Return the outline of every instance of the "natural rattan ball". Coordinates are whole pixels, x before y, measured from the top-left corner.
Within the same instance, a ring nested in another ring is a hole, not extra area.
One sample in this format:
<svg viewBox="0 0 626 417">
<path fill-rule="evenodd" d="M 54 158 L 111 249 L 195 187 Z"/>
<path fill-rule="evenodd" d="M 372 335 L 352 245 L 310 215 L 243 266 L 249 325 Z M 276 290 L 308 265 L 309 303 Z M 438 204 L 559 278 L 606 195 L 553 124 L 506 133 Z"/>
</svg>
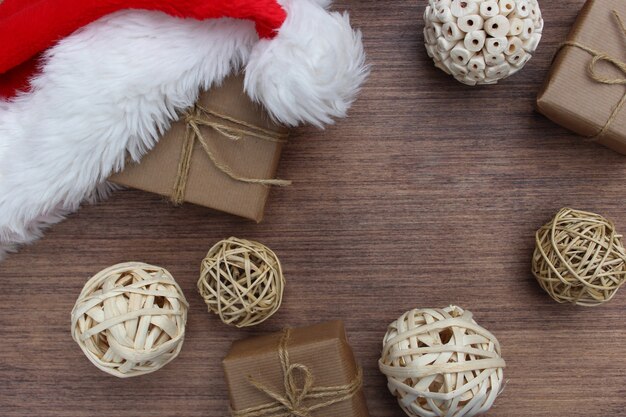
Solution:
<svg viewBox="0 0 626 417">
<path fill-rule="evenodd" d="M 202 263 L 201 274 L 197 285 L 199 291 L 210 311 L 217 314 L 224 323 L 238 327 L 252 326 L 263 322 L 275 313 L 281 305 L 285 281 L 280 263 L 275 253 L 261 243 L 232 237 L 217 243 L 211 248 Z"/>
<path fill-rule="evenodd" d="M 455 306 L 442 309 L 417 309 L 406 312 L 390 325 L 383 341 L 383 350 L 379 365 L 381 372 L 387 376 L 389 389 L 407 415 L 423 417 L 441 416 L 468 417 L 484 413 L 491 407 L 501 390 L 505 362 L 501 357 L 500 346 L 495 336 L 477 324 L 473 319 L 471 313 Z"/>
<path fill-rule="evenodd" d="M 72 311 L 72 336 L 92 363 L 105 372 L 121 378 L 136 376 L 156 371 L 174 359 L 180 352 L 183 344 L 188 305 L 181 289 L 166 269 L 141 263 L 123 263 L 111 267 L 102 271 L 90 279 L 84 287 Z"/>
<path fill-rule="evenodd" d="M 555 217 L 536 232 L 536 246 L 532 261 L 532 271 L 542 288 L 554 299 L 560 303 L 568 302 L 583 306 L 595 306 L 610 300 L 626 281 L 626 252 L 621 240 L 622 236 L 617 234 L 613 223 L 600 215 L 568 208 L 562 208 Z"/>
</svg>

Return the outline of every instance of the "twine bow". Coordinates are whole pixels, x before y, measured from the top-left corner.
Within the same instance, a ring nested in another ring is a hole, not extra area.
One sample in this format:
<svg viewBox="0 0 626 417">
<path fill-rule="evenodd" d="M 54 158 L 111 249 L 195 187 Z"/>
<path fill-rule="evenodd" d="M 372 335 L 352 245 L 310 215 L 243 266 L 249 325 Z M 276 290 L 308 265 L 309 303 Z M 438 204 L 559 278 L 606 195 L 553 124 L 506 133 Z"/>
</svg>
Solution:
<svg viewBox="0 0 626 417">
<path fill-rule="evenodd" d="M 587 70 L 590 77 L 596 82 L 609 85 L 626 85 L 626 63 L 615 57 L 606 53 L 596 50 L 578 42 L 564 42 L 561 47 L 574 47 L 582 50 L 588 53 L 593 57 L 588 66 Z M 621 99 L 613 109 L 609 118 L 605 124 L 597 134 L 590 136 L 596 141 L 606 133 L 621 111 L 626 103 L 626 91 Z M 596 65 L 601 62 L 606 62 L 612 65 L 621 71 L 625 75 L 617 78 L 610 78 L 599 75 L 596 70 Z M 612 12 L 620 28 L 625 40 L 626 40 L 626 27 L 619 13 L 615 9 Z"/>
<path fill-rule="evenodd" d="M 360 368 L 356 377 L 349 383 L 345 385 L 325 387 L 315 387 L 313 375 L 307 366 L 297 363 L 292 364 L 290 360 L 287 345 L 291 333 L 290 329 L 286 329 L 281 338 L 279 346 L 279 356 L 283 373 L 284 394 L 276 392 L 262 383 L 249 376 L 249 381 L 253 386 L 273 400 L 273 402 L 239 411 L 231 410 L 232 417 L 312 417 L 312 412 L 352 398 L 362 386 L 362 372 Z M 297 385 L 300 380 L 302 385 Z"/>
<path fill-rule="evenodd" d="M 285 186 L 290 185 L 291 181 L 276 179 L 264 179 L 250 178 L 236 174 L 227 164 L 218 160 L 204 136 L 200 128 L 203 126 L 212 128 L 223 136 L 230 140 L 237 141 L 247 136 L 270 142 L 281 143 L 286 142 L 287 135 L 258 127 L 248 123 L 216 112 L 197 104 L 185 115 L 186 131 L 181 156 L 179 162 L 177 176 L 171 199 L 174 204 L 179 205 L 183 203 L 188 180 L 191 161 L 196 141 L 200 144 L 211 161 L 219 170 L 233 179 L 242 182 L 252 184 L 259 184 L 267 186 Z"/>
</svg>

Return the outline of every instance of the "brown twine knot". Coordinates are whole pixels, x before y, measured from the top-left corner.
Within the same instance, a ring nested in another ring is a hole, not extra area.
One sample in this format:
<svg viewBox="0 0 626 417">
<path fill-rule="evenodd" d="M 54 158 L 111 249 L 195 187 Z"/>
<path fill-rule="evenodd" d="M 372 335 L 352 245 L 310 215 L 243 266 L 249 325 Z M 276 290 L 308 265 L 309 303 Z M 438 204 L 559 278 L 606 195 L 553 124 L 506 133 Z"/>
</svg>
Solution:
<svg viewBox="0 0 626 417">
<path fill-rule="evenodd" d="M 555 217 L 536 232 L 536 246 L 532 261 L 532 271 L 542 288 L 555 300 L 560 303 L 568 302 L 583 306 L 595 306 L 610 300 L 626 281 L 626 252 L 621 241 L 622 236 L 616 233 L 614 225 L 611 221 L 597 214 L 563 207 Z"/>
<path fill-rule="evenodd" d="M 626 63 L 606 53 L 596 50 L 578 42 L 566 42 L 561 45 L 561 48 L 568 47 L 574 47 L 582 50 L 588 53 L 593 57 L 588 66 L 587 70 L 590 77 L 596 82 L 609 85 L 626 85 Z M 591 136 L 592 139 L 596 140 L 600 138 L 606 133 L 621 111 L 626 103 L 626 91 L 621 99 L 613 109 L 609 118 L 605 124 L 597 134 Z M 596 69 L 597 63 L 604 62 L 611 64 L 622 72 L 625 77 L 610 78 L 599 75 Z M 616 10 L 611 10 L 618 24 L 625 39 L 626 39 L 626 27 L 620 15 Z"/>
<path fill-rule="evenodd" d="M 280 262 L 275 253 L 266 246 L 258 242 L 231 237 L 217 243 L 211 248 L 202 262 L 200 278 L 197 283 L 197 288 L 208 307 L 209 311 L 217 314 L 224 323 L 238 327 L 243 327 L 256 325 L 268 319 L 280 308 L 282 302 L 285 280 Z"/>
<path fill-rule="evenodd" d="M 252 385 L 269 397 L 273 399 L 273 402 L 239 411 L 231 410 L 232 417 L 310 417 L 314 411 L 345 401 L 353 397 L 362 386 L 362 369 L 358 370 L 357 376 L 348 384 L 338 386 L 322 387 L 315 387 L 312 373 L 308 367 L 302 364 L 291 364 L 287 346 L 292 331 L 287 328 L 283 333 L 279 345 L 279 356 L 283 373 L 283 380 L 285 393 L 283 394 L 274 391 L 262 383 L 249 376 L 249 380 Z M 298 386 L 298 379 L 303 382 Z M 300 378 L 296 377 L 300 373 Z"/>
<path fill-rule="evenodd" d="M 245 137 L 251 137 L 270 142 L 285 143 L 288 135 L 261 128 L 241 120 L 221 114 L 197 104 L 186 114 L 183 119 L 186 125 L 186 132 L 178 168 L 176 180 L 171 199 L 174 204 L 179 205 L 183 203 L 188 180 L 191 161 L 196 141 L 200 144 L 211 161 L 219 170 L 233 179 L 245 183 L 269 186 L 286 186 L 292 184 L 289 180 L 248 178 L 237 174 L 226 164 L 217 159 L 208 142 L 203 135 L 201 130 L 202 126 L 211 128 L 230 140 L 238 141 Z"/>
</svg>

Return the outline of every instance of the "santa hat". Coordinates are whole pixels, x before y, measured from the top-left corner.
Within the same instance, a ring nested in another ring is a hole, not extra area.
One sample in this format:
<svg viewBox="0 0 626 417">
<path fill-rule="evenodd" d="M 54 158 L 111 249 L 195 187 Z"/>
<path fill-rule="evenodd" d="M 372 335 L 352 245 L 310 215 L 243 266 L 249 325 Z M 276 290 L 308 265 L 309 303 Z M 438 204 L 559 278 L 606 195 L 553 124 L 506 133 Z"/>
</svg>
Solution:
<svg viewBox="0 0 626 417">
<path fill-rule="evenodd" d="M 251 98 L 263 104 L 274 119 L 290 126 L 303 122 L 321 126 L 345 115 L 367 74 L 360 33 L 351 29 L 347 15 L 328 11 L 326 0 L 127 0 L 94 2 L 81 0 L 5 0 L 0 6 L 0 71 L 4 71 L 4 91 L 12 94 L 21 84 L 19 74 L 29 74 L 34 65 L 28 61 L 43 50 L 37 71 L 29 80 L 29 86 L 10 100 L 0 100 L 0 255 L 40 236 L 44 228 L 60 220 L 83 202 L 107 191 L 106 180 L 109 175 L 122 169 L 127 155 L 137 161 L 154 146 L 160 135 L 178 115 L 196 101 L 199 91 L 220 83 L 230 73 L 243 69 L 245 73 L 245 89 Z"/>
</svg>

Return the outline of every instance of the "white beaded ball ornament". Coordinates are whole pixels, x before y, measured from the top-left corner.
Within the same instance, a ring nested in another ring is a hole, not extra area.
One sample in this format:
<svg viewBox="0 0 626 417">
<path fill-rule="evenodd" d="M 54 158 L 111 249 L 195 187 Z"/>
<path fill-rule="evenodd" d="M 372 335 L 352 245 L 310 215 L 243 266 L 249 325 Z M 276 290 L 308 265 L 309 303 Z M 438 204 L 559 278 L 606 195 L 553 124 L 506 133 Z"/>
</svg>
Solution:
<svg viewBox="0 0 626 417">
<path fill-rule="evenodd" d="M 501 356 L 500 346 L 495 336 L 475 322 L 472 313 L 454 305 L 443 309 L 417 309 L 406 312 L 390 325 L 383 341 L 383 350 L 379 365 L 381 372 L 387 376 L 389 389 L 407 415 L 413 417 L 469 417 L 482 414 L 490 409 L 501 390 L 505 362 Z"/>
<path fill-rule="evenodd" d="M 72 312 L 72 336 L 89 360 L 97 367 L 103 371 L 121 378 L 136 376 L 154 372 L 173 360 L 180 352 L 183 344 L 188 308 L 188 304 L 180 288 L 168 271 L 162 268 L 141 263 L 125 263 L 116 265 L 102 271 L 90 279 L 85 285 Z"/>
<path fill-rule="evenodd" d="M 462 83 L 469 85 L 484 84 L 492 84 L 517 72 L 530 60 L 540 41 L 544 23 L 537 0 L 430 0 L 424 14 L 425 27 L 424 32 L 427 53 L 434 61 L 436 66 Z"/>
</svg>

